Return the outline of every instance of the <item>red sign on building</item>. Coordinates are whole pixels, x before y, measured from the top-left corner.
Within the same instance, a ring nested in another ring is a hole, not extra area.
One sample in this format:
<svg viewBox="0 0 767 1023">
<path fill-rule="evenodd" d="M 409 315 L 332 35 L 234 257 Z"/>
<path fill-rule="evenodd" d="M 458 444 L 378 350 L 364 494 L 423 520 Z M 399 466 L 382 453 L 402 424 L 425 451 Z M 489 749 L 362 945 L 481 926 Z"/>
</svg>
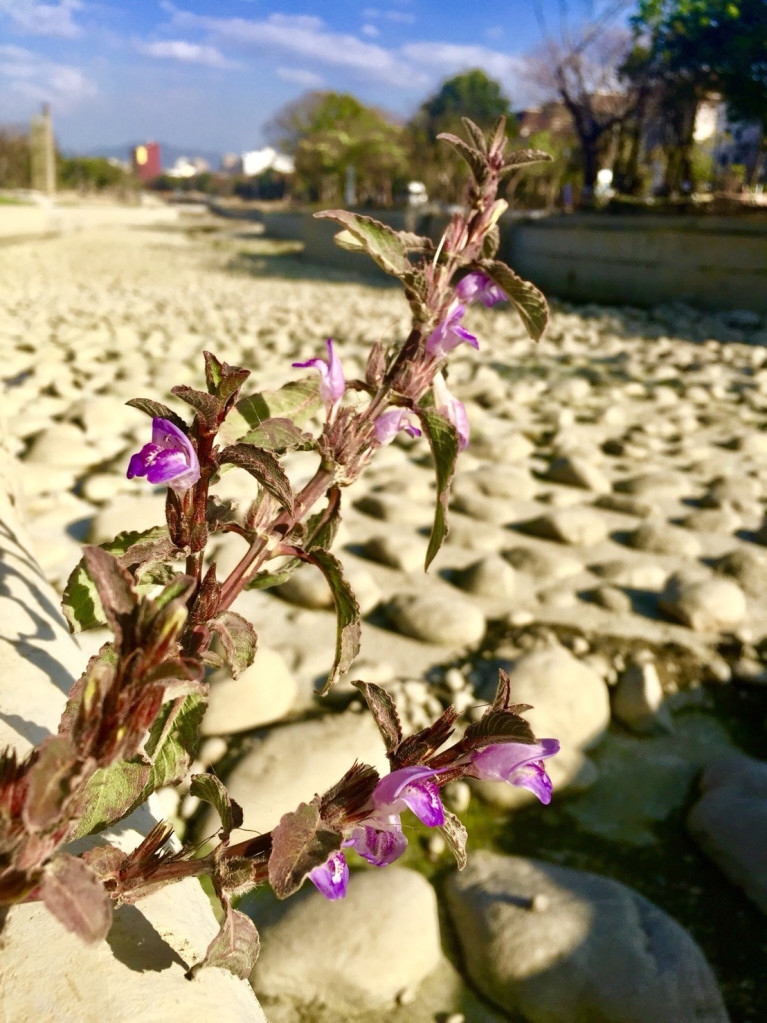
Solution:
<svg viewBox="0 0 767 1023">
<path fill-rule="evenodd" d="M 148 181 L 161 175 L 162 170 L 161 156 L 159 142 L 147 142 L 132 149 L 132 168 L 142 182 Z"/>
</svg>

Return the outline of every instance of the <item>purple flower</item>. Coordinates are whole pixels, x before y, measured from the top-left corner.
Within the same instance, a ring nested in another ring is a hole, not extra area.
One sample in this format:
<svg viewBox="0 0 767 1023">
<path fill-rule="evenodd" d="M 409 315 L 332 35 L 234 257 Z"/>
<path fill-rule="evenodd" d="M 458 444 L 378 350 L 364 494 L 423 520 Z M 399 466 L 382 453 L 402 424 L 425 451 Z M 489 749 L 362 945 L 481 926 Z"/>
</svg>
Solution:
<svg viewBox="0 0 767 1023">
<path fill-rule="evenodd" d="M 427 766 L 415 766 L 395 770 L 379 781 L 373 793 L 374 812 L 353 830 L 347 844 L 353 846 L 360 856 L 377 866 L 384 866 L 393 862 L 401 856 L 408 843 L 401 826 L 400 814 L 408 808 L 425 824 L 432 827 L 444 824 L 445 817 L 437 785 L 431 779 L 438 771 Z"/>
<path fill-rule="evenodd" d="M 547 804 L 551 801 L 552 782 L 543 765 L 543 760 L 554 755 L 559 751 L 560 743 L 555 739 L 542 739 L 533 744 L 511 743 L 494 744 L 472 754 L 470 758 L 471 772 L 475 777 L 485 780 L 499 780 L 530 789 L 542 803 Z"/>
<path fill-rule="evenodd" d="M 332 340 L 328 337 L 327 341 L 328 361 L 318 357 L 304 362 L 295 362 L 291 365 L 295 368 L 316 368 L 320 374 L 319 394 L 329 412 L 334 408 L 343 396 L 345 389 L 345 379 L 341 365 L 333 350 Z"/>
<path fill-rule="evenodd" d="M 506 296 L 500 287 L 482 272 L 472 272 L 465 276 L 456 286 L 456 293 L 462 302 L 481 301 L 488 309 L 498 302 L 506 300 Z"/>
<path fill-rule="evenodd" d="M 454 426 L 458 435 L 459 450 L 463 450 L 468 446 L 470 428 L 467 413 L 464 405 L 451 394 L 441 373 L 437 373 L 433 381 L 433 392 L 436 409 Z"/>
<path fill-rule="evenodd" d="M 374 427 L 375 438 L 381 447 L 392 442 L 399 431 L 403 430 L 412 437 L 417 437 L 421 435 L 420 429 L 414 425 L 411 419 L 413 414 L 406 409 L 395 407 L 385 412 L 375 420 Z"/>
<path fill-rule="evenodd" d="M 336 900 L 345 897 L 349 878 L 349 869 L 343 852 L 339 850 L 332 853 L 322 865 L 315 868 L 308 874 L 309 878 L 323 895 L 330 900 Z"/>
<path fill-rule="evenodd" d="M 193 486 L 200 478 L 200 467 L 196 451 L 186 434 L 168 420 L 161 418 L 153 418 L 152 441 L 131 457 L 126 477 L 146 476 L 149 482 L 153 484 L 165 483 L 180 494 Z"/>
<path fill-rule="evenodd" d="M 425 349 L 426 353 L 435 359 L 441 359 L 460 343 L 467 342 L 475 348 L 479 347 L 476 337 L 460 325 L 460 321 L 465 311 L 465 305 L 457 304 L 448 314 L 445 319 L 429 336 L 426 342 Z"/>
</svg>

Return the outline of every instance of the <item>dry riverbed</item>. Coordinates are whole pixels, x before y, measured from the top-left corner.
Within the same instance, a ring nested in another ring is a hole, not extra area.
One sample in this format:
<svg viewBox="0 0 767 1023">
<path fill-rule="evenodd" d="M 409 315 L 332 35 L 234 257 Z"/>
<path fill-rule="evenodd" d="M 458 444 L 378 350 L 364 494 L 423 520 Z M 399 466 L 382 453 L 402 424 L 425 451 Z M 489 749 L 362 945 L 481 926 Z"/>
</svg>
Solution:
<svg viewBox="0 0 767 1023">
<path fill-rule="evenodd" d="M 555 306 L 549 335 L 536 347 L 510 310 L 470 310 L 466 324 L 480 338 L 480 352 L 456 350 L 450 366 L 451 388 L 466 403 L 473 432 L 453 486 L 450 538 L 426 577 L 422 567 L 435 494 L 427 443 L 408 440 L 381 451 L 360 484 L 345 494 L 344 523 L 336 545 L 364 612 L 362 653 L 350 674 L 390 687 L 409 726 L 419 727 L 450 701 L 470 715 L 491 695 L 499 666 L 510 670 L 517 698 L 532 705 L 535 732 L 560 737 L 564 751 L 550 763 L 556 793 L 551 808 L 532 806 L 521 791 L 481 783 L 449 794 L 470 828 L 470 867 L 457 879 L 438 836 L 414 832 L 403 870 L 359 873 L 344 906 L 329 906 L 313 890 L 278 908 L 261 897 L 250 900 L 266 948 L 254 982 L 270 1019 L 399 1019 L 538 1020 L 559 1003 L 593 1018 L 635 998 L 632 1020 L 726 1020 L 716 982 L 735 1021 L 756 1021 L 767 1017 L 767 996 L 758 981 L 767 908 L 765 718 L 767 711 L 767 325 L 748 312 L 703 315 L 681 305 L 641 310 Z M 295 245 L 264 240 L 250 226 L 202 220 L 157 227 L 116 227 L 0 248 L 0 346 L 6 427 L 16 442 L 29 533 L 46 576 L 60 589 L 80 555 L 80 545 L 162 522 L 163 494 L 125 476 L 128 457 L 149 439 L 149 420 L 123 401 L 144 395 L 185 409 L 167 394 L 174 383 L 202 386 L 202 349 L 253 370 L 253 389 L 271 388 L 300 375 L 289 363 L 318 355 L 333 336 L 348 378 L 362 373 L 371 342 L 405 337 L 408 309 L 398 290 L 303 263 Z M 346 684 L 320 706 L 311 694 L 332 660 L 334 622 L 323 580 L 308 566 L 279 593 L 248 592 L 237 607 L 255 622 L 262 648 L 246 679 L 215 684 L 200 760 L 226 774 L 251 830 L 272 827 L 283 812 L 335 781 L 355 757 L 381 763 L 381 742 Z M 220 575 L 237 562 L 241 541 L 230 533 L 213 544 Z M 164 795 L 168 814 L 201 825 L 195 802 L 174 791 Z M 501 923 L 520 940 L 505 944 L 487 899 L 518 898 Z M 252 481 L 232 472 L 221 483 L 226 492 L 246 500 Z M 293 481 L 305 478 L 312 461 L 306 454 L 290 460 Z M 573 992 L 571 975 L 598 974 L 589 989 Z M 371 930 L 363 925 L 383 902 L 390 908 Z M 541 893 L 539 914 L 518 900 Z M 84 656 L 106 637 L 84 636 Z M 325 951 L 331 942 L 339 951 L 331 969 Z M 482 963 L 471 956 L 477 941 L 486 951 Z M 632 995 L 632 970 L 645 993 Z"/>
</svg>

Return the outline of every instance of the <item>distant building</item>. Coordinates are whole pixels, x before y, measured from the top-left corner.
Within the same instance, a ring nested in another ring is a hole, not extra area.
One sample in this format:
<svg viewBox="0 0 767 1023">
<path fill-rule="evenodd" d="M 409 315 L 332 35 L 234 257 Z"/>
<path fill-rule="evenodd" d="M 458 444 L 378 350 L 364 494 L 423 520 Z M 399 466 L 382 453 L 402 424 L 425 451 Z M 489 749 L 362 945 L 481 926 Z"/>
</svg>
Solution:
<svg viewBox="0 0 767 1023">
<path fill-rule="evenodd" d="M 236 174 L 242 172 L 242 157 L 234 153 L 224 153 L 221 159 L 221 170 L 225 173 Z"/>
<path fill-rule="evenodd" d="M 182 179 L 194 177 L 209 170 L 209 165 L 207 161 L 200 157 L 189 158 L 182 156 L 177 159 L 173 167 L 166 171 L 166 175 L 171 178 Z"/>
<path fill-rule="evenodd" d="M 162 163 L 159 143 L 150 141 L 133 148 L 131 152 L 131 164 L 134 172 L 143 183 L 158 177 L 162 174 Z"/>
<path fill-rule="evenodd" d="M 294 162 L 291 157 L 279 153 L 271 146 L 258 150 L 242 153 L 242 173 L 248 177 L 254 177 L 270 169 L 285 175 L 294 173 Z"/>
</svg>

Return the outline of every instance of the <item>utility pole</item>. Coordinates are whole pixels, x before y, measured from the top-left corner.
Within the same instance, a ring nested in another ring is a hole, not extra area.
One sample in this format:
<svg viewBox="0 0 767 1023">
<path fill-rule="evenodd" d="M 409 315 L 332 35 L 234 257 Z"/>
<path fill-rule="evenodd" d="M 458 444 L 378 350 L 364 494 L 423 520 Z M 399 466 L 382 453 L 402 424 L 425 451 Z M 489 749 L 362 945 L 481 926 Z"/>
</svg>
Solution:
<svg viewBox="0 0 767 1023">
<path fill-rule="evenodd" d="M 50 107 L 49 103 L 43 103 L 41 115 L 32 118 L 30 128 L 31 170 L 32 188 L 47 195 L 52 195 L 56 192 L 55 152 Z"/>
</svg>

